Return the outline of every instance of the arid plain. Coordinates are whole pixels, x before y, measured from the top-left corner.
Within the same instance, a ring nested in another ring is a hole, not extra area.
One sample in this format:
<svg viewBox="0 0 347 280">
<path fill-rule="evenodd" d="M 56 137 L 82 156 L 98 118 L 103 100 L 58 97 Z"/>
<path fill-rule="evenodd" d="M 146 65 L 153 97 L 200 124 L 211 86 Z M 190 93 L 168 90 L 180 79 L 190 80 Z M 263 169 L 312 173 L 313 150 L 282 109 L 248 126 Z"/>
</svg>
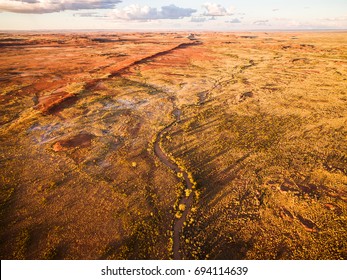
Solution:
<svg viewBox="0 0 347 280">
<path fill-rule="evenodd" d="M 347 32 L 310 32 L 198 33 L 189 37 L 187 33 L 4 33 L 0 34 L 0 188 L 1 259 L 347 259 Z"/>
</svg>

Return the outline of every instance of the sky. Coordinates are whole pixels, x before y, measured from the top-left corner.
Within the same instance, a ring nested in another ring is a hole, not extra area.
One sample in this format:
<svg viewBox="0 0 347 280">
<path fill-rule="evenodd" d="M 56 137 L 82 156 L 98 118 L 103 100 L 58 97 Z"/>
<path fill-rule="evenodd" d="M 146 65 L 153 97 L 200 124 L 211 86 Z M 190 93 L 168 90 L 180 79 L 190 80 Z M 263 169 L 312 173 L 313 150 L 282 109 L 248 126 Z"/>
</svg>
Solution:
<svg viewBox="0 0 347 280">
<path fill-rule="evenodd" d="M 0 30 L 36 30 L 89 29 L 142 30 L 214 30 L 218 31 L 247 30 L 270 30 L 279 29 L 283 30 L 298 29 L 308 30 L 313 29 L 347 29 L 347 0 L 217 0 L 188 0 L 84 0 L 64 0 L 60 1 L 54 0 L 0 0 Z"/>
</svg>

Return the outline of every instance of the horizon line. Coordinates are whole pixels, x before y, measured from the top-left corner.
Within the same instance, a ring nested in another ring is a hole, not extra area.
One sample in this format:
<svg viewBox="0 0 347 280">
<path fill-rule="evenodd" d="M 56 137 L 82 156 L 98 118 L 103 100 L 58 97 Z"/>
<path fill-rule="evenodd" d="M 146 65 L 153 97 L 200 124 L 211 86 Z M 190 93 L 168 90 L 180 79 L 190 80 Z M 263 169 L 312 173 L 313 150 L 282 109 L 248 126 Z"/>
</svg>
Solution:
<svg viewBox="0 0 347 280">
<path fill-rule="evenodd" d="M 243 32 L 330 32 L 328 31 L 337 32 L 347 32 L 347 28 L 292 28 L 294 29 L 289 28 L 259 29 L 242 29 L 228 30 L 206 29 L 160 29 L 125 29 L 123 28 L 119 29 L 113 28 L 91 29 L 86 28 L 86 29 L 82 28 L 72 29 L 47 29 L 43 28 L 41 29 L 7 29 L 1 30 L 0 28 L 0 33 L 19 32 L 113 32 L 111 31 L 118 32 L 137 32 L 141 33 L 150 32 L 166 32 L 170 33 L 189 32 L 218 32 L 222 33 Z"/>
</svg>

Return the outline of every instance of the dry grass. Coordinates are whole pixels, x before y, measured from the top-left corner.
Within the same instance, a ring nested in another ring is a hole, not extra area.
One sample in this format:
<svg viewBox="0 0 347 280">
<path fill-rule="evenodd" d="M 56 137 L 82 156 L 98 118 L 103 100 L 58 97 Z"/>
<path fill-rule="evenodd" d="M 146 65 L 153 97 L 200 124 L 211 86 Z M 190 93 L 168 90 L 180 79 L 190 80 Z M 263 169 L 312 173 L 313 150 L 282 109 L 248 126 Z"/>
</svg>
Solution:
<svg viewBox="0 0 347 280">
<path fill-rule="evenodd" d="M 194 192 L 194 203 L 185 222 L 180 241 L 181 257 L 189 259 L 347 259 L 347 253 L 347 140 L 347 56 L 346 33 L 297 33 L 215 34 L 203 33 L 198 36 L 202 44 L 176 49 L 137 63 L 135 57 L 149 57 L 187 41 L 176 34 L 123 34 L 59 35 L 60 41 L 50 34 L 1 34 L 8 37 L 23 38 L 20 46 L 1 46 L 0 70 L 1 76 L 0 111 L 1 259 L 167 259 L 172 257 L 173 240 L 172 235 L 173 220 L 187 208 L 177 202 L 180 197 L 189 197 L 190 191 L 184 191 L 181 178 L 157 158 L 153 151 L 153 142 L 160 130 L 179 117 L 179 121 L 162 137 L 161 144 L 172 160 L 189 172 L 191 182 L 197 182 Z M 52 102 L 48 110 L 41 113 L 37 104 L 42 100 Z M 109 75 L 122 66 L 129 65 L 116 75 Z M 99 38 L 112 38 L 104 42 Z"/>
</svg>

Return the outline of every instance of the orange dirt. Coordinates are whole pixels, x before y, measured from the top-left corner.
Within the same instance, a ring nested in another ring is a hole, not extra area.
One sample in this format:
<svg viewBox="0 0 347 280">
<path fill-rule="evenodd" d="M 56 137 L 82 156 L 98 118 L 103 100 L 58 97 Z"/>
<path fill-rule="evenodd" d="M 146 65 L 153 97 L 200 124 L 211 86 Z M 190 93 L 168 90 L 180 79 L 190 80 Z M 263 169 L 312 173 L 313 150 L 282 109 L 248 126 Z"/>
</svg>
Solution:
<svg viewBox="0 0 347 280">
<path fill-rule="evenodd" d="M 70 138 L 61 140 L 57 142 L 53 145 L 53 150 L 57 152 L 67 150 L 73 148 L 87 147 L 91 145 L 91 143 L 92 139 L 96 136 L 86 133 L 81 133 Z"/>
</svg>

